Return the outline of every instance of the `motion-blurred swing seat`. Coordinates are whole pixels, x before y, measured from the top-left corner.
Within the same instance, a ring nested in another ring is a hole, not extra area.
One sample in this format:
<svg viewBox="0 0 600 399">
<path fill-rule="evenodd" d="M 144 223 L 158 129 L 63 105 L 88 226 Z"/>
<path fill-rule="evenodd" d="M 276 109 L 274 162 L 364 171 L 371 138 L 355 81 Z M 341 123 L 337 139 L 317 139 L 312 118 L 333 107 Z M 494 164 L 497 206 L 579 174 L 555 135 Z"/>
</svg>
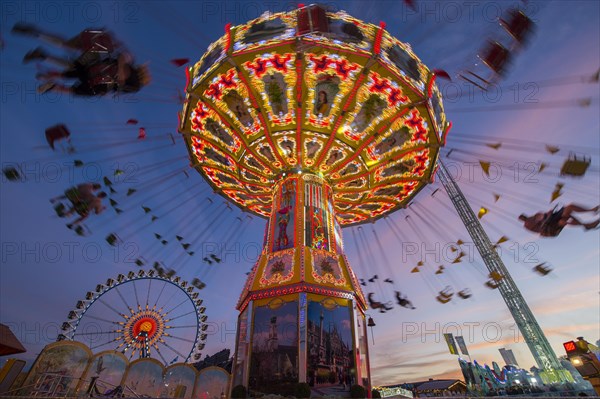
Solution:
<svg viewBox="0 0 600 399">
<path fill-rule="evenodd" d="M 509 50 L 498 42 L 496 41 L 488 41 L 487 47 L 485 49 L 481 58 L 482 62 L 486 64 L 496 75 L 502 76 L 506 69 L 511 58 L 511 54 Z"/>
<path fill-rule="evenodd" d="M 495 289 L 499 287 L 499 282 L 497 281 L 491 280 L 487 280 L 485 284 L 488 288 L 493 289 Z"/>
<path fill-rule="evenodd" d="M 58 217 L 65 217 L 65 215 L 67 211 L 66 207 L 63 203 L 59 203 L 54 206 L 54 209 Z"/>
<path fill-rule="evenodd" d="M 439 292 L 440 295 L 444 297 L 451 297 L 453 294 L 452 288 L 450 286 L 446 286 L 443 290 Z"/>
<path fill-rule="evenodd" d="M 533 29 L 534 24 L 530 18 L 523 12 L 519 10 L 514 9 L 509 11 L 506 19 L 500 19 L 499 22 L 502 27 L 506 30 L 508 34 L 514 38 L 520 45 L 524 44 L 527 40 Z"/>
<path fill-rule="evenodd" d="M 491 271 L 489 275 L 490 278 L 497 282 L 501 281 L 503 277 L 503 275 L 496 271 Z"/>
<path fill-rule="evenodd" d="M 118 71 L 116 62 L 111 62 L 114 56 L 115 46 L 111 36 L 107 31 L 96 29 L 85 29 L 80 35 L 82 45 L 83 53 L 78 59 L 78 63 L 87 67 L 89 78 L 88 84 L 92 87 L 96 87 L 104 85 L 115 85 L 115 77 Z"/>
<path fill-rule="evenodd" d="M 298 12 L 298 35 L 304 35 L 309 33 L 318 32 L 325 33 L 329 32 L 328 21 L 326 11 L 322 6 L 313 4 L 302 8 Z"/>
<path fill-rule="evenodd" d="M 105 31 L 97 29 L 86 29 L 80 33 L 79 37 L 81 41 L 81 47 L 82 53 L 77 60 L 80 65 L 89 66 L 97 63 L 105 59 L 110 58 L 115 49 L 115 47 L 111 35 Z"/>
<path fill-rule="evenodd" d="M 584 156 L 579 157 L 574 153 L 570 153 L 570 154 L 562 166 L 560 174 L 563 176 L 569 176 L 580 177 L 584 176 L 591 162 L 591 158 Z"/>
<path fill-rule="evenodd" d="M 439 292 L 439 294 L 436 298 L 439 302 L 444 304 L 449 302 L 454 294 L 451 287 L 450 286 L 446 286 L 443 290 Z"/>
<path fill-rule="evenodd" d="M 93 29 L 85 29 L 80 35 L 84 52 L 88 52 L 102 54 L 109 54 L 113 52 L 115 47 L 112 38 L 110 34 L 105 31 L 101 30 Z"/>
<path fill-rule="evenodd" d="M 487 44 L 479 57 L 485 66 L 486 65 L 491 72 L 490 76 L 482 76 L 487 74 L 466 70 L 462 73 L 459 73 L 459 77 L 468 82 L 485 91 L 502 77 L 505 73 L 511 58 L 511 51 L 496 41 L 488 40 Z"/>
<path fill-rule="evenodd" d="M 539 264 L 534 267 L 533 270 L 543 276 L 544 276 L 550 273 L 552 270 L 550 267 L 544 266 L 544 263 L 540 264 Z"/>
<path fill-rule="evenodd" d="M 55 145 L 57 141 L 62 141 L 66 142 L 66 147 L 62 146 L 63 151 L 70 153 L 75 152 L 70 142 L 70 136 L 71 134 L 68 128 L 63 124 L 58 124 L 45 129 L 45 136 L 49 146 L 53 150 L 55 150 Z"/>
</svg>

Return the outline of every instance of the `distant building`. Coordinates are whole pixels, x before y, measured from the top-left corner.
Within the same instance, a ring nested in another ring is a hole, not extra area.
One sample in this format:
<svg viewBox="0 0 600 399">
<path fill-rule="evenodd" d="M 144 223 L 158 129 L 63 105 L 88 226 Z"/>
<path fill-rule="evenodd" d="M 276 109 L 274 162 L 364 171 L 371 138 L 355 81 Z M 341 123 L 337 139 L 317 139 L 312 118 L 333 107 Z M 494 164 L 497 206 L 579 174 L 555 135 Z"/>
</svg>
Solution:
<svg viewBox="0 0 600 399">
<path fill-rule="evenodd" d="M 454 379 L 448 379 L 438 380 L 430 379 L 427 381 L 422 381 L 383 387 L 384 388 L 393 388 L 400 387 L 412 391 L 414 397 L 436 397 L 459 396 L 465 396 L 467 392 L 466 384 L 462 380 Z"/>
<path fill-rule="evenodd" d="M 230 356 L 230 349 L 224 349 L 211 356 L 206 355 L 204 359 L 194 364 L 195 368 L 199 370 L 209 367 L 220 367 L 231 373 L 232 360 Z"/>
<path fill-rule="evenodd" d="M 428 381 L 420 384 L 415 387 L 417 397 L 432 396 L 465 396 L 467 391 L 466 385 L 463 381 L 455 379 L 445 380 L 435 380 L 431 379 Z"/>
</svg>

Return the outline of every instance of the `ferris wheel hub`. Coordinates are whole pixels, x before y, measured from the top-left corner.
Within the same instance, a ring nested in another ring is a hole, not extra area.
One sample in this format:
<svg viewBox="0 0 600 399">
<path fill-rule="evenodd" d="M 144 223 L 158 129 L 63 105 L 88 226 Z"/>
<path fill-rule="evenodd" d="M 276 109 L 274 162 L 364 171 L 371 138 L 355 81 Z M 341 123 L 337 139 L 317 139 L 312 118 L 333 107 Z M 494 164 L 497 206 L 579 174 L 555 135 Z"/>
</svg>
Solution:
<svg viewBox="0 0 600 399">
<path fill-rule="evenodd" d="M 133 342 L 139 345 L 147 343 L 151 345 L 162 337 L 165 327 L 165 320 L 162 314 L 158 312 L 150 310 L 143 310 L 135 313 L 127 322 L 124 329 L 125 338 L 126 342 Z"/>
</svg>

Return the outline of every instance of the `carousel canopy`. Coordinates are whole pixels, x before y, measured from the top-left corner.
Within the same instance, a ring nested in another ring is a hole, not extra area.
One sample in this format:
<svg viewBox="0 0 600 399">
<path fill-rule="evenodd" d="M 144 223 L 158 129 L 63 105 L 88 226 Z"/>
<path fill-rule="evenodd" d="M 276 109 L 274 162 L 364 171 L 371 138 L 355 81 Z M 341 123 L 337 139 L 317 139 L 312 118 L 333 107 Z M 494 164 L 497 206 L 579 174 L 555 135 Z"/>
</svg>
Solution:
<svg viewBox="0 0 600 399">
<path fill-rule="evenodd" d="M 207 52 L 188 72 L 187 98 L 180 119 L 180 131 L 184 134 L 193 165 L 223 195 L 244 209 L 262 216 L 270 215 L 273 198 L 273 184 L 284 176 L 295 173 L 314 173 L 324 178 L 333 189 L 336 214 L 341 225 L 349 225 L 373 220 L 404 206 L 432 178 L 439 150 L 449 126 L 444 113 L 440 94 L 434 81 L 435 76 L 413 53 L 410 47 L 388 34 L 383 27 L 366 23 L 341 12 L 332 13 L 319 6 L 310 6 L 286 13 L 266 14 L 244 25 L 226 28 L 226 34 L 210 46 Z"/>
</svg>

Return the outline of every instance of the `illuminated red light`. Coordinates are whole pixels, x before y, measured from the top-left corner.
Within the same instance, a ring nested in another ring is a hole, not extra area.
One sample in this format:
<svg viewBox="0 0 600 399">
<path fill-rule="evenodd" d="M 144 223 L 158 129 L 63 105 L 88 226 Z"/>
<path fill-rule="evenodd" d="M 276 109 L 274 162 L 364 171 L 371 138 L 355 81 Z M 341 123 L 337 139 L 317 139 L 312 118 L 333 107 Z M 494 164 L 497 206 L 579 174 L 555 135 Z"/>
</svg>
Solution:
<svg viewBox="0 0 600 399">
<path fill-rule="evenodd" d="M 570 341 L 563 343 L 564 349 L 565 347 L 566 352 L 571 352 L 576 351 L 577 348 L 575 342 L 573 341 Z"/>
</svg>

